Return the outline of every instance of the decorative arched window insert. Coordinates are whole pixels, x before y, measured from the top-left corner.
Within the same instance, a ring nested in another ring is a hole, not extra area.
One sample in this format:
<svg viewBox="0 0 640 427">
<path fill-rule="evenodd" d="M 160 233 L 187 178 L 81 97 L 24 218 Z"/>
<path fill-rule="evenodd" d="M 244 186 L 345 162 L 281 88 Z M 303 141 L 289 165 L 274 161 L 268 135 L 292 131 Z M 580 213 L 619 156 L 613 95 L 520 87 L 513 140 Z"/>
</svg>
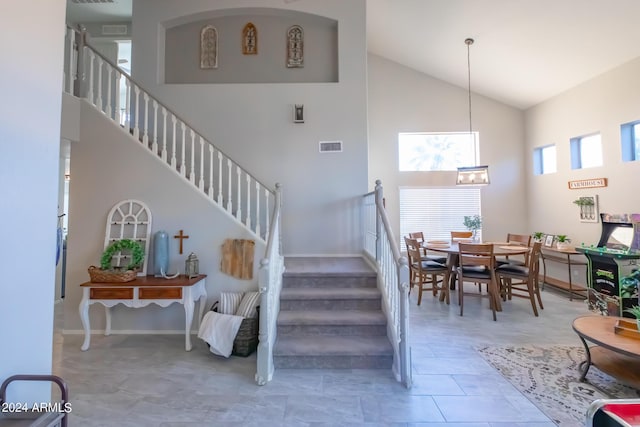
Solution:
<svg viewBox="0 0 640 427">
<path fill-rule="evenodd" d="M 258 34 L 255 25 L 250 22 L 244 26 L 242 33 L 242 40 L 243 54 L 247 55 L 256 54 L 258 53 Z"/>
<path fill-rule="evenodd" d="M 302 27 L 298 25 L 294 25 L 287 30 L 287 68 L 299 68 L 304 66 L 304 35 Z"/>
<path fill-rule="evenodd" d="M 138 242 L 144 247 L 144 261 L 137 276 L 145 276 L 147 271 L 147 264 L 149 249 L 150 235 L 152 223 L 152 213 L 143 201 L 128 199 L 119 202 L 110 210 L 107 220 L 104 247 L 106 248 L 115 242 L 124 239 L 130 239 Z M 114 265 L 119 267 L 128 263 L 128 255 L 118 252 L 113 257 Z"/>
<path fill-rule="evenodd" d="M 218 34 L 216 28 L 210 25 L 208 25 L 202 28 L 200 36 L 200 69 L 214 69 L 218 67 Z"/>
</svg>

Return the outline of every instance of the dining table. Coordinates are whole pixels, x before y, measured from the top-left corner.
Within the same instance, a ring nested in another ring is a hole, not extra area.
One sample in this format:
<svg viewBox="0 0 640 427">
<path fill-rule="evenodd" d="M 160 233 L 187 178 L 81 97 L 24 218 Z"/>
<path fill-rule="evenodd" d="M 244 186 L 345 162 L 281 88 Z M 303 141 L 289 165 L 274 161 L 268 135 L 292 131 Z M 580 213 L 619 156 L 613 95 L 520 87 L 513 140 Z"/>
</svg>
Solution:
<svg viewBox="0 0 640 427">
<path fill-rule="evenodd" d="M 445 276 L 445 282 L 448 278 L 451 291 L 456 289 L 456 274 L 452 274 L 458 266 L 459 243 L 475 243 L 471 240 L 461 239 L 455 240 L 426 240 L 422 243 L 422 247 L 429 251 L 446 254 L 447 258 L 446 260 L 447 272 Z M 490 242 L 484 242 L 493 244 L 493 251 L 494 257 L 521 255 L 525 255 L 530 251 L 529 247 L 511 242 Z M 445 293 L 441 293 L 440 300 L 442 301 Z M 497 300 L 497 307 L 500 307 L 500 302 Z"/>
</svg>

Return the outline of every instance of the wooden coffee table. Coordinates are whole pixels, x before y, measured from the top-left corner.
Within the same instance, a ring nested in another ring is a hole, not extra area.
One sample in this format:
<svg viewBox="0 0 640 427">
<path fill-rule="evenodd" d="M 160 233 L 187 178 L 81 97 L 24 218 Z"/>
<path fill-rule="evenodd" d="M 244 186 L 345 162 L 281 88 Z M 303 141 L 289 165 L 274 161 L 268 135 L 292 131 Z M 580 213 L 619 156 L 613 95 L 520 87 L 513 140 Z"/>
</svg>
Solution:
<svg viewBox="0 0 640 427">
<path fill-rule="evenodd" d="M 581 372 L 580 381 L 584 381 L 591 365 L 619 380 L 621 382 L 636 389 L 640 389 L 640 340 L 615 334 L 614 327 L 619 317 L 609 316 L 590 315 L 576 318 L 573 322 L 573 330 L 577 333 L 585 348 L 586 354 L 586 360 L 581 363 L 579 367 Z M 588 346 L 587 341 L 597 345 Z"/>
</svg>

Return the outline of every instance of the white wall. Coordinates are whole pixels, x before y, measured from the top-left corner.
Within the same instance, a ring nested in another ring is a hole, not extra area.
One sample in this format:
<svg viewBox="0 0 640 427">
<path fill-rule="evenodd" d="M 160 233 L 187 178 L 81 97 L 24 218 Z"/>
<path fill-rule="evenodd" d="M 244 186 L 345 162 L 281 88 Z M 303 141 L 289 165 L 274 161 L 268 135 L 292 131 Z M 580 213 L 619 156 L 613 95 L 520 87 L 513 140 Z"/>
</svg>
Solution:
<svg viewBox="0 0 640 427">
<path fill-rule="evenodd" d="M 571 202 L 583 195 L 598 194 L 600 212 L 615 213 L 640 213 L 640 199 L 634 186 L 640 176 L 640 162 L 621 162 L 620 125 L 640 119 L 640 78 L 640 57 L 622 66 L 602 75 L 526 111 L 526 166 L 529 179 L 527 190 L 531 212 L 529 225 L 531 229 L 553 234 L 567 234 L 574 244 L 597 244 L 601 231 L 600 223 L 583 223 L 579 221 L 579 208 Z M 572 171 L 570 160 L 570 138 L 594 132 L 601 132 L 603 149 L 604 166 Z M 533 177 L 533 148 L 556 143 L 557 151 L 557 173 Z M 602 188 L 568 190 L 568 181 L 572 180 L 607 177 L 609 186 Z"/>
<path fill-rule="evenodd" d="M 87 269 L 90 265 L 98 265 L 104 246 L 107 215 L 115 204 L 128 198 L 143 201 L 151 209 L 152 219 L 151 239 L 158 230 L 164 230 L 172 237 L 181 229 L 190 237 L 184 241 L 184 254 L 178 254 L 178 240 L 170 238 L 170 274 L 179 270 L 184 274 L 184 263 L 189 253 L 194 252 L 198 256 L 200 272 L 207 275 L 206 286 L 209 297 L 207 310 L 221 291 L 238 291 L 257 290 L 257 270 L 265 249 L 263 244 L 256 242 L 254 257 L 254 280 L 237 280 L 220 272 L 221 246 L 225 239 L 253 239 L 252 235 L 237 224 L 204 196 L 197 193 L 186 179 L 180 177 L 153 155 L 141 144 L 85 101 L 81 101 L 80 139 L 71 145 L 69 223 L 64 329 L 66 333 L 82 329 L 77 309 L 83 292 L 78 285 L 89 280 Z M 114 332 L 133 331 L 184 331 L 184 306 L 174 304 L 164 310 L 154 305 L 135 310 L 121 306 L 113 307 L 112 327 Z M 91 330 L 102 331 L 105 325 L 104 311 L 100 305 L 93 305 L 90 309 Z M 151 241 L 147 273 L 152 274 L 154 266 Z"/>
<path fill-rule="evenodd" d="M 284 3 L 280 0 L 219 0 L 213 5 L 209 0 L 137 0 L 133 5 L 133 73 L 135 79 L 207 137 L 261 181 L 271 187 L 278 181 L 283 184 L 283 246 L 286 255 L 297 254 L 361 254 L 361 243 L 358 204 L 360 196 L 373 187 L 367 175 L 366 76 L 365 0 Z M 200 20 L 214 9 L 251 7 L 270 8 L 285 8 L 319 15 L 338 21 L 339 83 L 219 84 L 168 85 L 160 83 L 159 71 L 164 68 L 163 24 L 181 19 L 185 22 Z M 322 140 L 343 140 L 343 153 L 319 154 L 317 142 Z M 305 124 L 294 124 L 292 120 L 293 104 L 305 104 Z"/>
<path fill-rule="evenodd" d="M 3 5 L 3 12 L 0 16 L 0 53 L 5 60 L 0 69 L 0 92 L 3 98 L 0 108 L 2 123 L 0 127 L 0 196 L 3 201 L 0 218 L 3 227 L 0 266 L 3 276 L 0 282 L 0 381 L 13 374 L 51 374 L 52 364 L 53 312 L 55 277 L 55 256 L 58 191 L 58 175 L 63 46 L 65 14 L 65 2 L 61 0 L 34 0 L 29 2 L 13 1 Z M 49 400 L 50 388 L 49 384 L 27 385 L 23 383 L 9 389 L 11 401 L 43 402 Z M 36 28 L 36 32 L 26 31 Z"/>
<path fill-rule="evenodd" d="M 381 178 L 387 204 L 387 208 L 397 240 L 401 238 L 399 234 L 399 187 L 454 186 L 456 172 L 398 172 L 398 132 L 448 132 L 468 130 L 468 91 L 433 78 L 375 55 L 371 54 L 368 61 L 369 151 L 369 183 Z M 472 101 L 473 130 L 480 133 L 480 163 L 489 165 L 491 184 L 482 188 L 483 239 L 505 239 L 507 232 L 530 234 L 533 230 L 528 227 L 528 209 L 525 191 L 524 142 L 524 119 L 521 111 L 473 93 Z"/>
</svg>

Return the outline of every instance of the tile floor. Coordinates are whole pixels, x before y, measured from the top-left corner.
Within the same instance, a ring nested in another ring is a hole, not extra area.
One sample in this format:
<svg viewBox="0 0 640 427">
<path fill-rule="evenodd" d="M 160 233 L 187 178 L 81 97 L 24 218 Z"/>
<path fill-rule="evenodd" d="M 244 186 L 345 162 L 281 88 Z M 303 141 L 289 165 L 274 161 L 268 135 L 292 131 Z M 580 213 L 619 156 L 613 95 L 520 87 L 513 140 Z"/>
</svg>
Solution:
<svg viewBox="0 0 640 427">
<path fill-rule="evenodd" d="M 390 371 L 381 370 L 276 370 L 272 383 L 259 387 L 254 383 L 255 354 L 247 358 L 233 357 L 226 359 L 208 353 L 206 345 L 194 336 L 195 345 L 191 352 L 184 352 L 184 335 L 131 335 L 93 336 L 89 352 L 79 351 L 83 336 L 54 334 L 54 373 L 68 381 L 72 406 L 69 426 L 221 426 L 359 426 L 554 427 L 551 421 L 477 355 L 473 347 L 484 344 L 499 345 L 536 343 L 581 345 L 571 329 L 572 318 L 588 312 L 582 300 L 570 302 L 567 296 L 547 289 L 543 293 L 544 310 L 538 318 L 533 316 L 528 300 L 518 299 L 505 303 L 497 322 L 493 321 L 485 299 L 465 298 L 465 316 L 460 318 L 456 297 L 448 306 L 427 294 L 420 307 L 416 306 L 416 293 L 411 294 L 411 334 L 414 388 L 407 390 L 395 381 Z"/>
</svg>

